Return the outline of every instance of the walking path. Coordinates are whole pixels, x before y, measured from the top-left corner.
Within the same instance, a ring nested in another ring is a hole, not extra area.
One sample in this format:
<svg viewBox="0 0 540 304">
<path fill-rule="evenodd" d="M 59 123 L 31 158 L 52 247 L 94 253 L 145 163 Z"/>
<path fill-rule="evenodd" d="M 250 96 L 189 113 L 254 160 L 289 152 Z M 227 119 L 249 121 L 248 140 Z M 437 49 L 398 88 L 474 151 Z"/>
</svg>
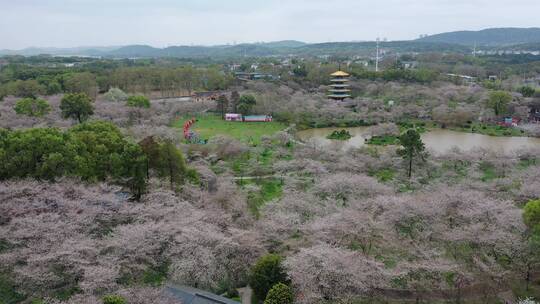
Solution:
<svg viewBox="0 0 540 304">
<path fill-rule="evenodd" d="M 251 288 L 248 285 L 247 287 L 241 288 L 238 289 L 239 294 L 241 299 L 241 303 L 244 304 L 249 304 L 253 303 L 251 301 L 253 292 Z"/>
</svg>

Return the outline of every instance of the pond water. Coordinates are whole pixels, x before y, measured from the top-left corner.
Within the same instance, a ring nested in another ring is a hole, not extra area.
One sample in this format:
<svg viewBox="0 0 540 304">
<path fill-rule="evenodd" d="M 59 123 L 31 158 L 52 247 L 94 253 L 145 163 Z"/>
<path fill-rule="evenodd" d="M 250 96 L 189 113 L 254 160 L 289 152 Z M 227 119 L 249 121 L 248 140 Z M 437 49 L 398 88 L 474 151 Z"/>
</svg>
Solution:
<svg viewBox="0 0 540 304">
<path fill-rule="evenodd" d="M 505 152 L 505 153 L 524 148 L 540 148 L 540 138 L 522 137 L 498 137 L 440 129 L 435 129 L 422 134 L 422 139 L 428 149 L 437 153 L 444 153 L 456 147 L 463 151 L 468 151 L 480 148 L 496 151 Z M 365 141 L 369 127 L 359 127 L 355 128 L 329 128 L 311 129 L 300 131 L 296 134 L 303 142 L 314 143 L 319 146 L 327 146 L 331 145 L 345 150 L 351 148 L 356 148 L 365 145 Z M 349 141 L 331 140 L 325 138 L 334 131 L 343 129 L 349 131 L 352 137 Z"/>
</svg>

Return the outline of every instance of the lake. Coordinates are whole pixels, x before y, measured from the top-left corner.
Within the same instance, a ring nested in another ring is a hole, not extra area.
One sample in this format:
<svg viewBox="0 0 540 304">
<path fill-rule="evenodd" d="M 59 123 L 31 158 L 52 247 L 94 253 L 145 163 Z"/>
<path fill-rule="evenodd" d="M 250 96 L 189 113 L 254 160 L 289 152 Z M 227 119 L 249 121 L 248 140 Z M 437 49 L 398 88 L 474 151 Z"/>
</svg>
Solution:
<svg viewBox="0 0 540 304">
<path fill-rule="evenodd" d="M 540 148 L 540 138 L 524 137 L 496 137 L 479 134 L 460 132 L 443 129 L 435 129 L 422 134 L 422 139 L 428 149 L 437 153 L 444 153 L 456 147 L 463 151 L 468 151 L 480 148 L 508 153 L 523 148 Z M 351 148 L 357 148 L 365 145 L 366 133 L 370 127 L 358 127 L 354 128 L 328 128 L 310 129 L 297 132 L 297 135 L 301 141 L 308 143 L 313 143 L 319 146 L 336 146 L 344 150 Z M 352 137 L 349 141 L 330 140 L 325 137 L 334 131 L 344 129 L 349 131 Z"/>
</svg>

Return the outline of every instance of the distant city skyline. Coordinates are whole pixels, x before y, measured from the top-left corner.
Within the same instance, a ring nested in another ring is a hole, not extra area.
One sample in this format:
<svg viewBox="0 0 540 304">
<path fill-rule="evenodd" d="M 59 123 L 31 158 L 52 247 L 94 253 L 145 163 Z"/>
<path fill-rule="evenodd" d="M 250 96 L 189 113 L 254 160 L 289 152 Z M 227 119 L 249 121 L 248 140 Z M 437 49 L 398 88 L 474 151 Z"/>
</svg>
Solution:
<svg viewBox="0 0 540 304">
<path fill-rule="evenodd" d="M 214 45 L 268 41 L 295 40 L 311 43 L 322 42 L 374 40 L 378 37 L 390 40 L 408 40 L 417 38 L 421 35 L 460 30 L 478 30 L 495 27 L 540 27 L 536 14 L 540 9 L 540 0 L 515 0 L 511 2 L 504 0 L 411 0 L 407 1 L 391 0 L 368 1 L 354 0 L 291 0 L 287 1 L 267 0 L 156 0 L 152 1 L 134 0 L 0 0 L 2 15 L 0 19 L 0 49 L 21 49 L 29 47 L 54 47 L 63 48 L 85 46 L 115 46 L 142 44 L 160 47 L 175 45 Z"/>
</svg>

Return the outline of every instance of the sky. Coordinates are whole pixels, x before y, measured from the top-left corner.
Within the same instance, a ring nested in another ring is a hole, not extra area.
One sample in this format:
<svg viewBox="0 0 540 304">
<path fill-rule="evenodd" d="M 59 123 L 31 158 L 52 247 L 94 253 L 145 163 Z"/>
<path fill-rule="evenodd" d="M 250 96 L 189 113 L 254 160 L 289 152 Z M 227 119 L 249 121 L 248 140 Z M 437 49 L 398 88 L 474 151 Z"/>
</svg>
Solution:
<svg viewBox="0 0 540 304">
<path fill-rule="evenodd" d="M 378 37 L 390 40 L 405 40 L 418 38 L 420 34 L 430 34 L 458 30 L 477 30 L 494 27 L 540 27 L 538 16 L 540 9 L 540 0 L 325 0 L 111 0 L 0 0 L 0 49 L 18 49 L 33 47 L 116 46 L 134 44 L 143 44 L 159 47 L 175 45 L 211 45 L 284 40 L 298 40 L 308 42 L 358 41 L 374 40 Z"/>
</svg>

